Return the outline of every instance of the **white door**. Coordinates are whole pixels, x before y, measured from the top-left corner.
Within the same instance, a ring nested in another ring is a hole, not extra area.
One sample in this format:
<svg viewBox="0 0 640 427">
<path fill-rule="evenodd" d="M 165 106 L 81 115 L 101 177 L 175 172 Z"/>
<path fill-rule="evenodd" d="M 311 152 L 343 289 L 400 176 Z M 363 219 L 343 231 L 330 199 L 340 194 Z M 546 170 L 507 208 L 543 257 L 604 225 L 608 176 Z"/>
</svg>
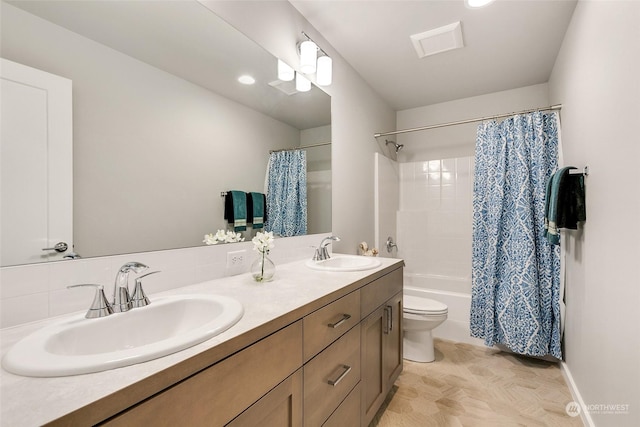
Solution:
<svg viewBox="0 0 640 427">
<path fill-rule="evenodd" d="M 66 253 L 42 249 L 55 247 L 60 241 L 68 245 L 67 253 L 72 252 L 72 113 L 71 80 L 0 58 L 0 116 L 1 120 L 0 137 L 0 155 L 1 233 L 0 266 L 24 264 L 61 259 Z"/>
<path fill-rule="evenodd" d="M 390 236 L 396 244 L 396 217 L 399 206 L 399 193 L 400 189 L 399 180 L 399 164 L 395 161 L 379 153 L 375 153 L 375 247 L 377 247 L 381 256 L 386 257 L 396 257 L 397 253 L 397 248 L 392 248 L 391 252 L 387 251 L 386 242 Z"/>
</svg>

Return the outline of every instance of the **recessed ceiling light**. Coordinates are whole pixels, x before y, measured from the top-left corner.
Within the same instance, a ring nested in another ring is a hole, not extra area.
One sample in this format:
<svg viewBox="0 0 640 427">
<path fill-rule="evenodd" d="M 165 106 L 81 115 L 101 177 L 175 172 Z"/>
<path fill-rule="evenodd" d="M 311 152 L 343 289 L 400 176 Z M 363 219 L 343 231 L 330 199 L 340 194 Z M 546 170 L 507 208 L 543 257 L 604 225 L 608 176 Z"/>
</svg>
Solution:
<svg viewBox="0 0 640 427">
<path fill-rule="evenodd" d="M 238 80 L 239 82 L 246 85 L 251 85 L 255 83 L 255 79 L 252 77 L 248 75 L 243 75 L 238 78 Z"/>
<path fill-rule="evenodd" d="M 495 0 L 465 0 L 466 5 L 469 7 L 474 8 L 478 8 L 483 7 L 493 2 Z"/>
</svg>

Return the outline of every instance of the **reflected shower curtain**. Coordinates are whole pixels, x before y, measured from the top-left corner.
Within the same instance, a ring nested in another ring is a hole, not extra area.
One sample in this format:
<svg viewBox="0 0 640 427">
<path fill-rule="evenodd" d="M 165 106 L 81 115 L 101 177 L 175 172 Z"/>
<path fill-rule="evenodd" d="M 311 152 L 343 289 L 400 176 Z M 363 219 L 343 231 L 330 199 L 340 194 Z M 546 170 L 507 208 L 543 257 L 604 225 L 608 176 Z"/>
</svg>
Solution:
<svg viewBox="0 0 640 427">
<path fill-rule="evenodd" d="M 479 124 L 476 144 L 473 210 L 471 336 L 484 339 L 486 345 L 503 344 L 516 353 L 537 356 L 551 355 L 561 359 L 559 290 L 560 282 L 560 259 L 558 247 L 549 245 L 544 236 L 545 183 L 557 168 L 559 132 L 559 117 L 557 112 L 550 113 L 536 112 L 530 114 L 514 116 L 501 122 L 492 121 Z"/>
<path fill-rule="evenodd" d="M 267 210 L 267 218 L 265 224 L 265 229 L 277 235 L 285 237 L 307 234 L 307 210 L 306 153 L 303 149 L 293 151 L 281 151 L 271 153 L 268 165 L 266 190 Z"/>
</svg>

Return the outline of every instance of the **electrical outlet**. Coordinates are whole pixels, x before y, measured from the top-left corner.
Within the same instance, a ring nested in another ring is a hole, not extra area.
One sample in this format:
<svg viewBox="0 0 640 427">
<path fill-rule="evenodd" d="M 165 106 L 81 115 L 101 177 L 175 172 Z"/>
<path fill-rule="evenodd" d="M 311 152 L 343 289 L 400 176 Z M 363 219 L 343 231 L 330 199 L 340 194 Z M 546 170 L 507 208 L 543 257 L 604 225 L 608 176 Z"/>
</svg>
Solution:
<svg viewBox="0 0 640 427">
<path fill-rule="evenodd" d="M 226 272 L 226 276 L 230 276 L 240 274 L 246 272 L 247 268 L 246 266 L 247 258 L 247 250 L 240 250 L 238 251 L 232 251 L 227 253 Z"/>
</svg>

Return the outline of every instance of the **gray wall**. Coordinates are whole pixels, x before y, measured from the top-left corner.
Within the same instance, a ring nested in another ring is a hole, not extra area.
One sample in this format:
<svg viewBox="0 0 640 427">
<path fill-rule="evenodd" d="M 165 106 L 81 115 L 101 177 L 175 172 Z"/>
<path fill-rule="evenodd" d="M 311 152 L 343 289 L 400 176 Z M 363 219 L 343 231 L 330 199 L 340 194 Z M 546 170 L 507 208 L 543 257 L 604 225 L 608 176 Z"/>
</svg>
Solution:
<svg viewBox="0 0 640 427">
<path fill-rule="evenodd" d="M 572 232 L 565 242 L 567 250 L 567 321 L 565 333 L 566 363 L 585 403 L 591 405 L 613 404 L 628 405 L 628 415 L 591 414 L 594 424 L 600 426 L 640 426 L 640 277 L 638 267 L 640 256 L 640 193 L 638 189 L 638 160 L 640 156 L 638 129 L 640 114 L 640 2 L 609 2 L 581 1 L 576 8 L 549 82 L 551 102 L 562 103 L 562 138 L 565 164 L 579 166 L 590 165 L 590 175 L 586 178 L 587 220 L 582 231 Z"/>
<path fill-rule="evenodd" d="M 548 106 L 548 85 L 546 83 L 467 98 L 399 111 L 397 120 L 399 129 L 405 129 L 484 117 L 495 115 Z M 397 141 L 405 145 L 398 157 L 400 161 L 420 161 L 432 159 L 440 159 L 464 156 L 475 156 L 475 141 L 478 122 L 468 124 L 453 126 L 403 134 L 397 136 Z"/>
<path fill-rule="evenodd" d="M 83 257 L 201 245 L 204 234 L 224 228 L 222 191 L 233 189 L 263 192 L 269 150 L 297 146 L 300 141 L 300 131 L 193 84 L 8 5 L 3 4 L 2 39 L 2 57 L 68 78 L 73 81 L 74 127 L 74 216 L 75 248 Z"/>
</svg>

